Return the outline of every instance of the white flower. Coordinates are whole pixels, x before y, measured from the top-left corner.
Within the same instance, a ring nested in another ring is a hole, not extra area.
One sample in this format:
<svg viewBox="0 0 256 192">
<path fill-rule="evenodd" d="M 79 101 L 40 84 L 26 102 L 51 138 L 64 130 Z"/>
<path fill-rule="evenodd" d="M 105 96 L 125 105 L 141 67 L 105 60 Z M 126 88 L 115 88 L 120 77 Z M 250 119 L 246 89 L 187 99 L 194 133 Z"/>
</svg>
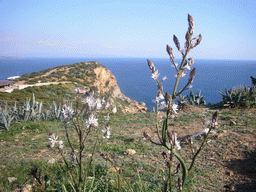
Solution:
<svg viewBox="0 0 256 192">
<path fill-rule="evenodd" d="M 172 131 L 170 144 L 174 146 L 177 150 L 180 150 L 181 148 L 180 142 L 177 140 L 177 134 L 173 132 Z M 169 152 L 170 154 L 170 151 Z"/>
<path fill-rule="evenodd" d="M 96 103 L 96 102 L 95 98 L 91 95 L 88 95 L 82 102 L 86 104 L 88 104 L 88 105 L 90 109 L 95 107 Z"/>
<path fill-rule="evenodd" d="M 51 142 L 50 148 L 51 147 L 52 149 L 57 141 L 58 137 L 59 136 L 55 137 L 55 135 L 56 134 L 52 133 L 49 138 L 49 139 Z"/>
<path fill-rule="evenodd" d="M 85 124 L 87 127 L 87 128 L 91 125 L 95 125 L 93 126 L 98 127 L 98 119 L 94 117 L 94 115 L 92 112 L 89 116 L 88 120 L 86 120 Z"/>
<path fill-rule="evenodd" d="M 164 99 L 164 95 L 160 92 L 156 98 L 156 101 L 159 102 L 159 101 Z"/>
<path fill-rule="evenodd" d="M 184 77 L 186 74 L 183 72 L 181 76 L 182 77 Z"/>
<path fill-rule="evenodd" d="M 105 138 L 109 139 L 111 134 L 110 131 L 110 125 L 109 124 L 105 127 L 106 128 L 102 130 L 103 136 L 103 138 Z"/>
<path fill-rule="evenodd" d="M 65 104 L 62 106 L 62 111 L 61 111 L 63 115 L 63 118 L 66 119 L 70 117 L 71 115 L 72 117 L 73 112 L 74 112 L 72 108 L 71 108 Z"/>
<path fill-rule="evenodd" d="M 157 79 L 160 74 L 159 75 L 158 70 L 156 70 L 156 71 L 152 73 L 152 78 L 156 80 L 157 80 Z"/>
<path fill-rule="evenodd" d="M 185 64 L 187 65 L 183 66 L 183 69 L 186 70 L 186 69 L 190 70 L 191 69 L 189 64 Z"/>
<path fill-rule="evenodd" d="M 207 126 L 212 125 L 213 127 L 217 125 L 218 125 L 218 124 L 217 120 L 214 124 L 212 121 L 208 120 L 205 124 Z"/>
<path fill-rule="evenodd" d="M 182 149 L 181 148 L 180 143 L 177 139 L 177 137 L 174 138 L 176 138 L 175 142 L 175 146 L 177 149 L 178 150 Z"/>
<path fill-rule="evenodd" d="M 184 77 L 186 74 L 183 72 L 181 75 L 181 77 Z M 177 80 L 177 76 L 178 77 L 176 73 L 174 76 Z"/>
<path fill-rule="evenodd" d="M 160 109 L 160 110 L 168 108 L 167 107 L 166 102 L 164 101 L 162 101 L 159 106 L 158 108 Z"/>
<path fill-rule="evenodd" d="M 117 110 L 116 106 L 115 106 L 112 111 L 114 113 L 118 112 L 117 111 Z"/>
<path fill-rule="evenodd" d="M 98 97 L 96 100 L 96 108 L 97 110 L 101 109 L 102 106 L 101 101 Z"/>
<path fill-rule="evenodd" d="M 209 130 L 211 129 L 207 128 L 203 130 L 198 133 L 191 136 L 191 140 L 192 139 L 198 136 L 205 135 L 209 132 Z M 211 131 L 212 134 L 217 134 L 215 131 Z"/>
<path fill-rule="evenodd" d="M 74 92 L 76 95 L 79 94 L 80 89 L 78 88 L 77 87 L 74 91 Z"/>
<path fill-rule="evenodd" d="M 109 121 L 110 118 L 109 113 L 105 116 L 104 117 L 106 121 Z"/>
<path fill-rule="evenodd" d="M 178 105 L 177 104 L 173 104 L 172 108 L 175 113 L 177 114 L 178 109 Z"/>
<path fill-rule="evenodd" d="M 105 109 L 108 109 L 110 106 L 109 102 L 107 102 L 105 106 Z"/>
<path fill-rule="evenodd" d="M 168 78 L 166 76 L 162 78 L 162 82 L 166 80 Z"/>
<path fill-rule="evenodd" d="M 60 140 L 59 143 L 59 149 L 63 149 L 63 147 L 64 145 L 62 140 Z"/>
<path fill-rule="evenodd" d="M 194 85 L 190 85 L 185 89 L 191 89 L 193 86 Z"/>
</svg>

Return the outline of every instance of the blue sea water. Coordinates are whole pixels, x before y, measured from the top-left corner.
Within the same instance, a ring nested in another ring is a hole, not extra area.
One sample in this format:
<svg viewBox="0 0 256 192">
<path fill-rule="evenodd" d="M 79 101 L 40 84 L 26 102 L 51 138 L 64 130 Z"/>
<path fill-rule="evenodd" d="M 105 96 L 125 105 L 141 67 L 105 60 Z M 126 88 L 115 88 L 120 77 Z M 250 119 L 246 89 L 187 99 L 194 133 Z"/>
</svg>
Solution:
<svg viewBox="0 0 256 192">
<path fill-rule="evenodd" d="M 115 76 L 122 92 L 127 96 L 139 102 L 144 102 L 152 109 L 153 105 L 152 100 L 155 99 L 157 87 L 155 81 L 151 78 L 151 74 L 147 62 L 147 58 L 28 58 L 24 59 L 0 59 L 0 80 L 5 80 L 7 77 L 26 74 L 62 65 L 67 65 L 80 62 L 97 61 L 107 67 Z M 197 73 L 193 83 L 193 92 L 197 94 L 198 90 L 202 90 L 201 93 L 204 97 L 204 100 L 208 103 L 215 103 L 220 102 L 222 97 L 219 92 L 220 90 L 224 91 L 226 86 L 229 90 L 233 87 L 247 85 L 251 85 L 250 75 L 256 77 L 256 60 L 203 60 L 197 59 L 192 67 L 196 67 Z M 156 69 L 158 69 L 160 74 L 159 79 L 160 79 L 167 75 L 167 80 L 163 82 L 164 92 L 167 91 L 171 93 L 175 82 L 175 69 L 171 67 L 171 63 L 168 58 L 149 58 L 155 65 Z M 188 74 L 183 78 L 181 80 L 178 90 L 187 83 Z M 183 94 L 189 94 L 190 90 L 186 90 Z M 180 63 L 179 58 L 176 62 Z"/>
</svg>

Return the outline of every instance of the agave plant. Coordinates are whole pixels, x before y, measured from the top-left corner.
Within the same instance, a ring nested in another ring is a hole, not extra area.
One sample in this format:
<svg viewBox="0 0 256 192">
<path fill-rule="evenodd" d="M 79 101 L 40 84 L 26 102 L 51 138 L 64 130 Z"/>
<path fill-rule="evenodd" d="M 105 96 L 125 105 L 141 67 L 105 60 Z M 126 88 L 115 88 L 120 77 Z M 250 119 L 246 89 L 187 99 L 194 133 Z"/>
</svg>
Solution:
<svg viewBox="0 0 256 192">
<path fill-rule="evenodd" d="M 230 89 L 225 88 L 225 94 L 221 91 L 219 91 L 222 96 L 222 101 L 221 103 L 223 107 L 236 107 L 242 105 L 240 104 L 246 100 L 246 96 L 244 95 L 242 90 L 240 90 L 233 88 L 229 90 Z"/>
<path fill-rule="evenodd" d="M 1 114 L 2 122 L 2 126 L 0 125 L 1 128 L 9 130 L 10 128 L 10 126 L 14 118 L 14 116 L 9 113 L 2 112 Z"/>
<path fill-rule="evenodd" d="M 190 95 L 186 95 L 186 97 L 188 101 L 191 105 L 199 105 L 197 106 L 201 105 L 205 105 L 207 103 L 203 100 L 203 96 L 201 94 L 201 89 L 196 96 L 195 94 L 194 94 L 192 90 L 191 89 Z"/>
<path fill-rule="evenodd" d="M 249 87 L 244 86 L 242 87 L 233 87 L 233 88 L 229 90 L 226 87 L 225 90 L 225 94 L 221 91 L 219 91 L 222 96 L 222 100 L 221 105 L 224 107 L 252 107 L 256 106 L 256 86 L 247 86 Z"/>
<path fill-rule="evenodd" d="M 53 103 L 49 105 L 50 109 L 50 114 L 48 113 L 49 114 L 47 115 L 51 115 L 47 117 L 50 118 L 52 120 L 59 120 L 61 116 L 61 105 L 54 101 L 53 102 Z"/>
</svg>

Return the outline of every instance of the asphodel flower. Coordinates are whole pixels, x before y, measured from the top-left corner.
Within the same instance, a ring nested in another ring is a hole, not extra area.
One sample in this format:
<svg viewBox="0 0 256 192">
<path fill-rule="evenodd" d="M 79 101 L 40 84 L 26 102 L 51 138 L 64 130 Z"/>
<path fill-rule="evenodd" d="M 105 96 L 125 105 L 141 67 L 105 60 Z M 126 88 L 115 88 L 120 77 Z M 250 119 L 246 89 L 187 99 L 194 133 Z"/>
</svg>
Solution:
<svg viewBox="0 0 256 192">
<path fill-rule="evenodd" d="M 111 134 L 110 131 L 110 124 L 107 124 L 105 128 L 105 129 L 102 130 L 103 136 L 103 138 L 105 138 L 109 139 Z"/>
<path fill-rule="evenodd" d="M 98 119 L 96 118 L 95 117 L 93 113 L 89 113 L 89 116 L 85 123 L 85 124 L 88 129 L 90 125 L 95 125 L 93 126 L 98 127 Z"/>
<path fill-rule="evenodd" d="M 169 139 L 170 145 L 174 147 L 178 150 L 182 149 L 181 148 L 180 143 L 177 139 L 177 135 L 173 130 L 172 133 L 169 131 L 167 131 L 167 135 Z"/>
</svg>

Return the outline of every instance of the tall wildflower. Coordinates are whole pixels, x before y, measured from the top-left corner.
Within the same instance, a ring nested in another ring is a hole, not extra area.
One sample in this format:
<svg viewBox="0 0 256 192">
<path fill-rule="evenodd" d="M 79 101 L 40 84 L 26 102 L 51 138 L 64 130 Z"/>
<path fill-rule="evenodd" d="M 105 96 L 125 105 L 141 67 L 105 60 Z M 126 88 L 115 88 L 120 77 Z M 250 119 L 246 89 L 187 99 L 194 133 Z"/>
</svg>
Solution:
<svg viewBox="0 0 256 192">
<path fill-rule="evenodd" d="M 151 137 L 147 132 L 144 132 L 144 137 L 152 143 L 159 146 L 159 145 L 165 147 L 169 152 L 169 158 L 167 158 L 167 153 L 164 152 L 162 153 L 165 160 L 169 159 L 166 164 L 169 170 L 169 176 L 168 180 L 164 179 L 164 188 L 166 192 L 169 186 L 170 192 L 172 189 L 172 161 L 174 156 L 178 160 L 182 168 L 182 178 L 179 178 L 177 186 L 180 191 L 182 191 L 187 178 L 187 174 L 189 174 L 194 164 L 197 157 L 205 143 L 206 140 L 212 128 L 214 128 L 217 124 L 217 113 L 214 114 L 211 121 L 206 122 L 206 126 L 207 125 L 211 127 L 207 130 L 206 135 L 199 149 L 198 148 L 195 154 L 193 148 L 193 156 L 189 169 L 182 156 L 177 152 L 181 150 L 181 146 L 176 133 L 170 130 L 168 121 L 176 114 L 179 108 L 175 101 L 183 91 L 187 90 L 192 88 L 192 84 L 195 78 L 196 74 L 196 68 L 191 69 L 191 67 L 195 62 L 193 58 L 188 56 L 190 50 L 194 48 L 200 44 L 202 40 L 202 35 L 200 34 L 193 38 L 195 24 L 192 16 L 188 14 L 188 29 L 185 36 L 185 42 L 184 47 L 181 47 L 180 41 L 179 41 L 177 36 L 173 34 L 173 41 L 176 47 L 182 56 L 182 60 L 179 66 L 175 61 L 175 57 L 173 53 L 173 49 L 167 44 L 166 49 L 172 63 L 172 67 L 176 70 L 175 78 L 175 82 L 172 94 L 167 91 L 164 93 L 162 82 L 158 80 L 159 74 L 154 64 L 151 60 L 147 59 L 148 64 L 152 77 L 155 81 L 158 87 L 155 101 L 156 107 L 156 115 L 159 109 L 166 110 L 166 115 L 162 123 L 162 129 L 158 129 L 158 121 L 156 127 L 156 132 L 159 139 L 155 140 L 155 137 Z M 179 80 L 187 74 L 189 74 L 188 77 L 187 84 L 182 88 L 178 90 Z M 190 140 L 190 145 L 193 145 L 192 138 Z"/>
</svg>

